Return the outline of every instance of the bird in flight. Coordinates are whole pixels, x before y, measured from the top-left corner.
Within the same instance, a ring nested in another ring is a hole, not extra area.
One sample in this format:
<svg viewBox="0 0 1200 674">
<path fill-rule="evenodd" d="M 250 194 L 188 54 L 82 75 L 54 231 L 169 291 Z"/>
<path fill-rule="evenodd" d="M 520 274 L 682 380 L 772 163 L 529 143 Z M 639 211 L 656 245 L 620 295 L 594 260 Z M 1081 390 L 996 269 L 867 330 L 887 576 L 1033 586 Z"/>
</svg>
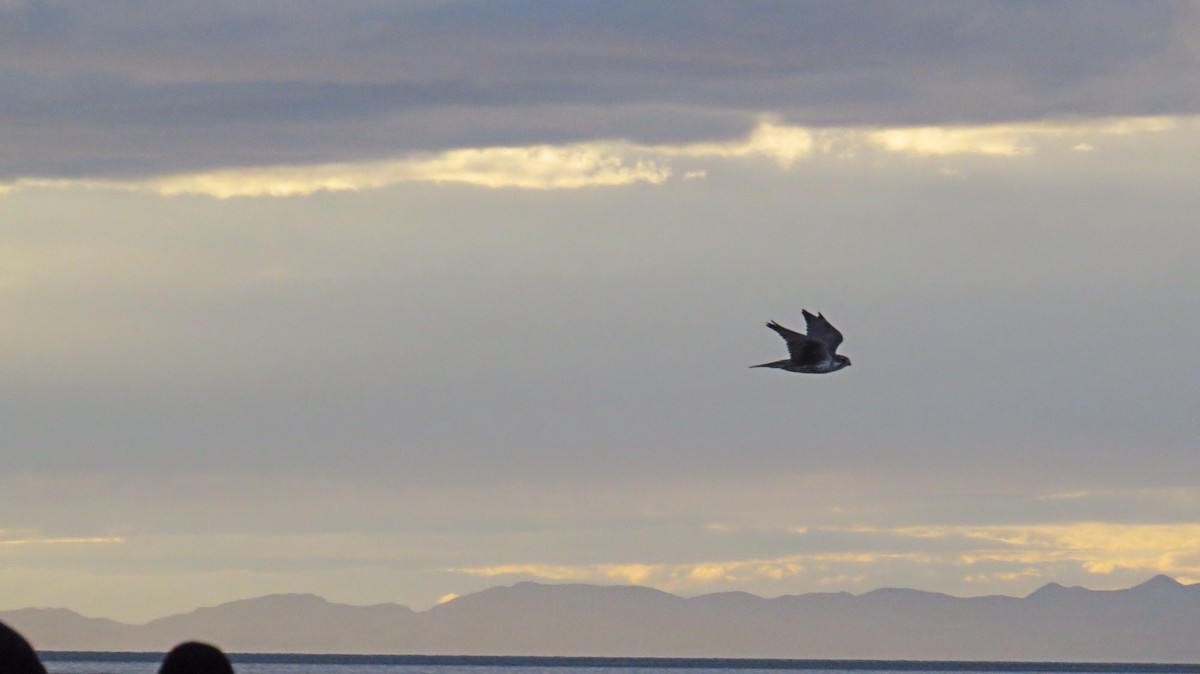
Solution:
<svg viewBox="0 0 1200 674">
<path fill-rule="evenodd" d="M 815 315 L 806 310 L 802 310 L 806 323 L 807 334 L 802 334 L 782 326 L 772 320 L 765 325 L 780 335 L 786 342 L 790 358 L 753 366 L 783 369 L 791 372 L 820 374 L 834 372 L 851 365 L 850 358 L 836 354 L 836 350 L 843 340 L 842 334 L 819 313 Z"/>
</svg>

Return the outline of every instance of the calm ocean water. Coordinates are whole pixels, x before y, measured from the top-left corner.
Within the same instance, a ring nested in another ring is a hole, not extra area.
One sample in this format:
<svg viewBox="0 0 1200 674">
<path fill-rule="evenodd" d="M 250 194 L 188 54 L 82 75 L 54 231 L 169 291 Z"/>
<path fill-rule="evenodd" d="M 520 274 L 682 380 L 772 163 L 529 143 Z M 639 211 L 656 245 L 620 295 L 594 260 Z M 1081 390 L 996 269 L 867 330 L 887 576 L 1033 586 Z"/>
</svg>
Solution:
<svg viewBox="0 0 1200 674">
<path fill-rule="evenodd" d="M 816 661 L 586 658 L 526 658 L 512 657 L 480 658 L 377 656 L 232 655 L 236 674 L 686 674 L 741 674 L 779 674 L 783 671 L 801 671 L 810 674 L 860 674 L 867 671 L 885 674 L 932 674 L 992 672 L 1067 672 L 1074 674 L 1200 674 L 1200 665 L 1146 664 L 930 662 L 894 661 Z M 59 653 L 43 653 L 43 659 L 50 674 L 155 674 L 163 656 L 154 654 L 121 653 Z"/>
</svg>

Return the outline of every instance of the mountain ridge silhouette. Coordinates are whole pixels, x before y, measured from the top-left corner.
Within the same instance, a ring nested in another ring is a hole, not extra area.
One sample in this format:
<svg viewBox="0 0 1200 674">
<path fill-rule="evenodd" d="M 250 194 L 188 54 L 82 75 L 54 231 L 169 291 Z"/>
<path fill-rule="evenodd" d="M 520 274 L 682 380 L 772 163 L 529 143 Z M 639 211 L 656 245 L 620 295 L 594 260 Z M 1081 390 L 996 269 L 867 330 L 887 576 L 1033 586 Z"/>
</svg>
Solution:
<svg viewBox="0 0 1200 674">
<path fill-rule="evenodd" d="M 274 594 L 201 608 L 136 625 L 89 617 L 62 608 L 30 608 L 0 612 L 0 620 L 23 632 L 38 650 L 116 651 L 164 651 L 173 644 L 188 639 L 211 641 L 229 652 L 350 653 L 466 655 L 1052 661 L 1075 662 L 1200 662 L 1200 584 L 1187 585 L 1162 574 L 1125 590 L 1094 590 L 1048 583 L 1023 598 L 1001 595 L 966 597 L 906 588 L 879 588 L 858 595 L 845 592 L 796 594 L 767 598 L 743 592 L 722 592 L 686 598 L 647 587 L 523 582 L 468 594 L 419 612 L 394 602 L 361 607 L 331 602 L 312 594 Z"/>
</svg>

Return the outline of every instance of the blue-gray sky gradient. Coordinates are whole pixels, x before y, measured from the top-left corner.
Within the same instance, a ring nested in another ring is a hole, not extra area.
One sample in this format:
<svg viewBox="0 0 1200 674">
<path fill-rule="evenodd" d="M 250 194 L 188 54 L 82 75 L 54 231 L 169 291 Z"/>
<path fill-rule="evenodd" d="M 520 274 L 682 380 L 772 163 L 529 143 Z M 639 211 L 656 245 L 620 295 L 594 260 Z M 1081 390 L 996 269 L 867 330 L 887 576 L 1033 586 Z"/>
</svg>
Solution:
<svg viewBox="0 0 1200 674">
<path fill-rule="evenodd" d="M 1 606 L 60 605 L 130 620 L 268 592 L 316 592 L 336 601 L 428 605 L 447 595 L 526 578 L 645 583 L 688 594 L 736 588 L 764 594 L 904 585 L 959 594 L 1024 593 L 1047 581 L 1122 588 L 1160 571 L 1199 580 L 1199 297 L 1197 10 L 1191 3 L 455 3 L 165 3 L 0 3 L 0 314 L 0 410 L 5 470 L 0 479 Z M 823 378 L 747 369 L 785 353 L 766 319 L 801 328 L 800 308 L 824 312 L 844 333 L 853 368 Z M 161 188 L 160 177 L 283 165 L 269 180 L 302 182 L 310 166 L 361 167 L 344 186 L 220 192 L 249 174 L 209 174 L 182 194 Z M 504 172 L 583 164 L 581 185 L 533 172 L 530 184 L 445 178 L 455 170 Z M 793 155 L 743 141 L 767 120 L 793 131 Z M 912 126 L 951 130 L 891 144 L 870 133 Z M 602 184 L 596 176 L 621 169 L 641 176 Z M 542 147 L 498 156 L 486 148 Z"/>
</svg>

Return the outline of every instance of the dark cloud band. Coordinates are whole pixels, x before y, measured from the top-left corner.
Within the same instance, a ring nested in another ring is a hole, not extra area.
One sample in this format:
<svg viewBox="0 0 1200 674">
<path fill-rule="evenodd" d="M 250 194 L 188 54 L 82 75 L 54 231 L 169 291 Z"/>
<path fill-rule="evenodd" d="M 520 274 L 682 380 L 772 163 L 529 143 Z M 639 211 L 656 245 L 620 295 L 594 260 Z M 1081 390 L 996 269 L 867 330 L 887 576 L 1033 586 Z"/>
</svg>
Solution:
<svg viewBox="0 0 1200 674">
<path fill-rule="evenodd" d="M 574 142 L 619 137 L 641 143 L 682 142 L 743 135 L 764 112 L 806 126 L 970 124 L 1066 117 L 1195 114 L 1200 107 L 1200 55 L 1187 37 L 1200 20 L 1194 5 L 1183 3 L 936 3 L 635 3 L 473 2 L 329 4 L 188 3 L 132 8 L 121 2 L 73 3 L 16 2 L 0 8 L 0 142 L 6 147 L 0 178 L 140 175 L 253 165 L 358 160 L 468 146 Z"/>
</svg>

